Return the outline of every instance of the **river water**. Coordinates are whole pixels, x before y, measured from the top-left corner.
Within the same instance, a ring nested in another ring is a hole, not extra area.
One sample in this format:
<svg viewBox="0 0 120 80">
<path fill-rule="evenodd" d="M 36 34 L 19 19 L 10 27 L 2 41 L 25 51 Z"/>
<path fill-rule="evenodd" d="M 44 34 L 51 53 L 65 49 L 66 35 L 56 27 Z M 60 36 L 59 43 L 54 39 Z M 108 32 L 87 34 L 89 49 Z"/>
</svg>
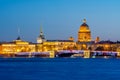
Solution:
<svg viewBox="0 0 120 80">
<path fill-rule="evenodd" d="M 54 59 L 46 58 L 0 58 L 0 80 L 120 80 L 120 59 L 112 59 L 96 58 L 92 59 L 74 58 L 52 58 Z"/>
</svg>

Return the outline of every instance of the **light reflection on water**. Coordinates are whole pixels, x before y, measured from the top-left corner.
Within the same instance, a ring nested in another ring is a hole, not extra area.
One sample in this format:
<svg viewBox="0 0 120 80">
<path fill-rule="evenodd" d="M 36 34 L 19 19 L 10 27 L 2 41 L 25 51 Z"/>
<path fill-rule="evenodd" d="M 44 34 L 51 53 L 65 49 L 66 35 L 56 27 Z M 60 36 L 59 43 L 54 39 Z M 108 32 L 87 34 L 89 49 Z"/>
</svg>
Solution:
<svg viewBox="0 0 120 80">
<path fill-rule="evenodd" d="M 56 58 L 52 59 L 48 58 L 0 58 L 0 78 L 3 80 L 38 80 L 73 80 L 112 80 L 114 79 L 119 80 L 120 78 L 120 59 L 96 59 L 98 58 L 92 59 L 74 58 Z"/>
</svg>

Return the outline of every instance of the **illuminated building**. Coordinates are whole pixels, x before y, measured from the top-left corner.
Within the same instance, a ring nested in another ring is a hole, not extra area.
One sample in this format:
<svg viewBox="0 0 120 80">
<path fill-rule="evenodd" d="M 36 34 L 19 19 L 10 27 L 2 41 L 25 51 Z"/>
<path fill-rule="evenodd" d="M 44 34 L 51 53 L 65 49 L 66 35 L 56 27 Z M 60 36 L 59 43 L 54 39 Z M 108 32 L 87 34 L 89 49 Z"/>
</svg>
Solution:
<svg viewBox="0 0 120 80">
<path fill-rule="evenodd" d="M 37 43 L 43 43 L 45 40 L 44 33 L 43 35 L 42 29 L 41 27 L 40 32 L 40 34 L 37 39 Z"/>
<path fill-rule="evenodd" d="M 71 50 L 76 49 L 76 42 L 74 42 L 70 40 L 47 40 L 42 44 L 37 44 L 37 50 L 38 52 L 43 51 L 53 51 L 66 50 Z"/>
<path fill-rule="evenodd" d="M 95 42 L 96 43 L 100 41 L 100 38 L 98 37 L 96 37 Z"/>
<path fill-rule="evenodd" d="M 41 52 L 46 51 L 45 46 L 43 44 L 46 40 L 45 41 L 45 37 L 42 30 L 42 26 L 40 29 L 40 33 L 37 39 L 36 50 L 37 52 Z"/>
<path fill-rule="evenodd" d="M 10 55 L 20 52 L 35 52 L 35 44 L 31 43 L 30 43 L 26 41 L 21 40 L 19 36 L 17 39 L 11 42 L 1 42 L 0 45 L 0 53 L 4 55 Z"/>
<path fill-rule="evenodd" d="M 80 27 L 79 31 L 78 32 L 78 42 L 90 42 L 91 40 L 91 32 L 88 25 L 86 23 L 86 18 L 85 20 L 84 18 L 83 23 Z"/>
<path fill-rule="evenodd" d="M 36 51 L 38 52 L 49 51 L 53 51 L 66 50 L 73 50 L 73 48 L 76 49 L 76 42 L 74 42 L 74 38 L 72 37 L 69 38 L 69 40 L 45 40 L 45 38 L 43 34 L 42 29 L 40 30 L 40 34 L 38 38 L 37 37 Z"/>
<path fill-rule="evenodd" d="M 74 41 L 74 39 L 71 35 L 71 37 L 69 37 L 69 40 Z"/>
<path fill-rule="evenodd" d="M 50 50 L 54 51 L 65 50 L 72 50 L 76 48 L 76 42 L 75 42 L 71 40 L 47 40 L 47 41 L 43 43 L 43 45 L 47 51 L 52 51 Z"/>
<path fill-rule="evenodd" d="M 106 41 L 102 41 L 98 42 L 95 44 L 93 45 L 97 45 L 93 47 L 97 48 L 94 50 L 101 51 L 117 51 L 117 48 L 118 50 L 120 46 L 120 42 L 115 42 L 108 40 Z"/>
<path fill-rule="evenodd" d="M 83 23 L 80 27 L 78 33 L 78 37 L 77 46 L 78 50 L 85 50 L 89 48 L 89 45 L 90 47 L 93 42 L 91 40 L 91 32 L 88 25 L 86 23 L 86 18 L 85 20 L 84 18 Z"/>
<path fill-rule="evenodd" d="M 76 42 L 75 42 L 71 40 L 47 40 L 41 44 L 37 44 L 36 47 L 37 52 L 48 51 L 53 51 L 66 50 L 70 50 L 77 49 L 76 46 Z"/>
<path fill-rule="evenodd" d="M 9 55 L 15 54 L 21 52 L 42 52 L 51 51 L 56 52 L 62 50 L 93 50 L 93 51 L 95 50 L 100 51 L 98 50 L 103 51 L 119 51 L 120 53 L 120 42 L 104 41 L 100 41 L 100 39 L 98 36 L 94 41 L 90 40 L 92 39 L 91 36 L 91 32 L 90 28 L 86 23 L 86 19 L 84 19 L 83 22 L 78 31 L 78 38 L 77 42 L 75 42 L 73 37 L 71 37 L 67 40 L 46 40 L 41 27 L 40 32 L 40 33 L 38 37 L 37 38 L 37 43 L 32 43 L 25 41 L 21 40 L 19 36 L 16 40 L 15 40 L 11 42 L 1 42 L 0 45 L 0 54 Z M 19 29 L 18 32 L 19 33 L 20 33 Z"/>
</svg>

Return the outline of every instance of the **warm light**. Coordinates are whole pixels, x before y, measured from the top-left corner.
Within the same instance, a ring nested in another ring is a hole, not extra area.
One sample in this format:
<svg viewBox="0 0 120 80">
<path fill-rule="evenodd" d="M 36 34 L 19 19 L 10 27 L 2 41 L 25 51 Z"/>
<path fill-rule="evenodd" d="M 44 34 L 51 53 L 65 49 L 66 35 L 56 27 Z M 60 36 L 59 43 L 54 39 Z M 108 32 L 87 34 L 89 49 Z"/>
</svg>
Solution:
<svg viewBox="0 0 120 80">
<path fill-rule="evenodd" d="M 107 44 L 106 43 L 105 48 L 108 48 L 110 46 Z"/>
</svg>

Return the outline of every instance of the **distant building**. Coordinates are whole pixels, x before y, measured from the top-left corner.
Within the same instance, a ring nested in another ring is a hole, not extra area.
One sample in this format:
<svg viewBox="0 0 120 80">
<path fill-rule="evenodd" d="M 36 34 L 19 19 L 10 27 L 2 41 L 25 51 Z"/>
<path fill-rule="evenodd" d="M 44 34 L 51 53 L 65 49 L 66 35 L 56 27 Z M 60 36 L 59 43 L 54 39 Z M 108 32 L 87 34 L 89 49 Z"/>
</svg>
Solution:
<svg viewBox="0 0 120 80">
<path fill-rule="evenodd" d="M 100 41 L 94 44 L 95 46 L 94 45 L 95 50 L 100 51 L 117 51 L 117 50 L 120 46 L 120 42 L 115 42 L 108 40 L 106 41 Z"/>
<path fill-rule="evenodd" d="M 83 23 L 80 27 L 78 33 L 78 42 L 90 42 L 91 40 L 91 32 L 88 25 L 86 23 L 86 18 L 85 20 L 84 18 Z"/>
<path fill-rule="evenodd" d="M 5 54 L 10 55 L 20 52 L 35 52 L 35 47 L 36 45 L 32 43 L 25 41 L 21 40 L 21 39 L 19 36 L 17 39 L 12 41 L 13 42 L 1 42 L 0 45 L 0 54 L 7 55 Z"/>
<path fill-rule="evenodd" d="M 67 40 L 45 40 L 45 38 L 43 34 L 42 29 L 40 30 L 40 34 L 38 38 L 37 39 L 36 50 L 37 52 L 46 51 L 53 51 L 66 50 L 72 50 L 74 49 L 72 48 L 77 49 L 76 46 L 76 42 L 74 42 L 74 38 L 72 37 L 71 37 Z"/>
<path fill-rule="evenodd" d="M 71 37 L 69 37 L 69 40 L 74 41 L 74 39 L 71 35 Z"/>
<path fill-rule="evenodd" d="M 76 42 L 75 42 L 71 40 L 48 40 L 42 44 L 44 45 L 44 46 L 46 50 L 50 51 L 51 50 L 55 51 L 64 50 L 72 50 L 76 48 Z"/>
<path fill-rule="evenodd" d="M 83 23 L 80 27 L 78 33 L 78 37 L 77 46 L 78 50 L 84 50 L 88 49 L 91 45 L 92 44 L 94 43 L 91 41 L 91 32 L 89 27 L 86 23 L 86 18 L 85 20 L 84 18 Z"/>
<path fill-rule="evenodd" d="M 97 36 L 95 40 L 95 43 L 100 42 L 100 38 Z"/>
<path fill-rule="evenodd" d="M 109 40 L 107 41 L 100 41 L 100 39 L 98 36 L 93 42 L 91 36 L 91 31 L 89 26 L 87 25 L 86 20 L 87 19 L 84 19 L 82 25 L 80 25 L 78 32 L 78 40 L 76 41 L 75 42 L 73 37 L 69 37 L 69 39 L 67 40 L 46 40 L 42 30 L 42 28 L 40 28 L 40 33 L 38 37 L 37 38 L 37 43 L 33 43 L 21 40 L 20 36 L 19 35 L 17 39 L 12 41 L 13 42 L 0 42 L 0 54 L 8 55 L 15 54 L 21 52 L 40 52 L 53 51 L 57 51 L 55 52 L 62 50 L 85 50 L 102 51 L 119 51 L 120 53 L 120 43 L 119 41 L 115 42 Z M 18 33 L 20 32 L 18 29 Z"/>
<path fill-rule="evenodd" d="M 40 44 L 44 42 L 45 41 L 45 37 L 42 31 L 42 27 L 40 30 L 40 33 L 37 39 L 37 43 L 41 43 Z"/>
</svg>

